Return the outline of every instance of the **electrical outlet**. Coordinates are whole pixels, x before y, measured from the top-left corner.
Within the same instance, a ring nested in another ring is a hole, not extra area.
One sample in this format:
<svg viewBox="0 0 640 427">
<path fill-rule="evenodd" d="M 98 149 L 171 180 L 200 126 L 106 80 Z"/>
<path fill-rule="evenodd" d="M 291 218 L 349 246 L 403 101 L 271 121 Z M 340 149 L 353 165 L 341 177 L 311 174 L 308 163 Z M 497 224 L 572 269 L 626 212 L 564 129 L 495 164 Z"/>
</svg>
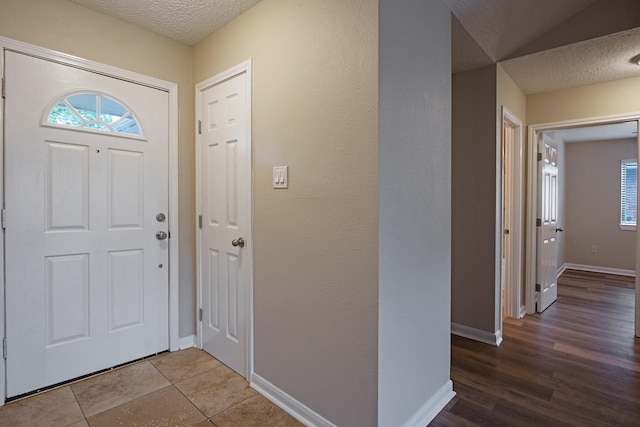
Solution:
<svg viewBox="0 0 640 427">
<path fill-rule="evenodd" d="M 598 246 L 596 245 L 592 245 L 591 250 L 591 252 L 595 254 L 596 253 L 598 253 Z"/>
</svg>

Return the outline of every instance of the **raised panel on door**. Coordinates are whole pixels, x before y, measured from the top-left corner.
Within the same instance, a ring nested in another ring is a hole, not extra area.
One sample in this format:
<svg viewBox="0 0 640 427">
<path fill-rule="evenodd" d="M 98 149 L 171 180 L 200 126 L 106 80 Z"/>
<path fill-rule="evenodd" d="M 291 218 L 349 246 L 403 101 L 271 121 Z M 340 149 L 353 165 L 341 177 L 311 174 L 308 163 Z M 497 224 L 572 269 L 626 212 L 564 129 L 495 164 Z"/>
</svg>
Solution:
<svg viewBox="0 0 640 427">
<path fill-rule="evenodd" d="M 46 232 L 81 230 L 87 231 L 89 227 L 89 146 L 47 141 L 46 180 Z"/>
<path fill-rule="evenodd" d="M 238 336 L 239 330 L 239 321 L 238 314 L 241 308 L 238 306 L 240 289 L 240 285 L 239 281 L 242 275 L 240 268 L 238 256 L 229 253 L 227 256 L 227 313 L 226 330 L 227 338 L 237 343 L 239 338 Z"/>
<path fill-rule="evenodd" d="M 226 191 L 226 227 L 229 229 L 234 231 L 238 229 L 238 165 L 237 140 L 232 140 L 230 141 L 226 141 L 225 146 L 226 160 L 225 164 L 226 170 L 226 182 L 227 186 Z"/>
<path fill-rule="evenodd" d="M 218 142 L 214 140 L 210 142 L 206 145 L 206 152 L 203 157 L 205 162 L 206 180 L 203 186 L 206 190 L 207 194 L 204 211 L 205 223 L 208 226 L 217 229 L 223 221 L 224 215 L 224 204 L 219 202 L 223 189 L 221 186 L 224 181 L 218 175 L 218 171 L 224 167 L 224 154 L 223 150 Z"/>
<path fill-rule="evenodd" d="M 135 228 L 143 228 L 144 198 L 144 153 L 140 152 L 113 149 L 109 149 L 108 189 L 109 193 L 108 206 L 110 229 Z"/>
<path fill-rule="evenodd" d="M 111 333 L 123 328 L 129 328 L 144 325 L 144 252 L 141 248 L 136 250 L 112 251 L 108 253 L 108 280 L 109 298 L 108 302 L 109 312 L 109 332 Z"/>
<path fill-rule="evenodd" d="M 220 292 L 219 269 L 219 259 L 220 259 L 218 251 L 209 248 L 208 267 L 208 275 L 204 277 L 206 278 L 205 286 L 207 287 L 209 296 L 205 302 L 206 309 L 207 314 L 206 319 L 208 322 L 208 328 L 213 330 L 219 333 L 220 327 Z"/>
<path fill-rule="evenodd" d="M 45 290 L 46 294 L 45 311 L 47 337 L 46 346 L 49 347 L 61 345 L 73 341 L 89 338 L 89 321 L 90 317 L 89 292 L 89 254 L 81 254 L 46 257 L 45 278 Z"/>
</svg>

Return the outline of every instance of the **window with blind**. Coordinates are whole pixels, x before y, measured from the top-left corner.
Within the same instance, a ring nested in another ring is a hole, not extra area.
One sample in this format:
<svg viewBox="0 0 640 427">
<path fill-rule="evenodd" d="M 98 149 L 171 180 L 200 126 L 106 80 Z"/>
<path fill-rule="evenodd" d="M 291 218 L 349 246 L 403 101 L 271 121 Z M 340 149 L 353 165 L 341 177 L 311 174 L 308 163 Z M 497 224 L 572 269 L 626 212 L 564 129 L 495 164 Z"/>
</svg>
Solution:
<svg viewBox="0 0 640 427">
<path fill-rule="evenodd" d="M 626 159 L 621 161 L 621 192 L 620 227 L 624 230 L 635 230 L 637 219 L 637 171 L 638 167 L 637 163 L 637 159 Z"/>
</svg>

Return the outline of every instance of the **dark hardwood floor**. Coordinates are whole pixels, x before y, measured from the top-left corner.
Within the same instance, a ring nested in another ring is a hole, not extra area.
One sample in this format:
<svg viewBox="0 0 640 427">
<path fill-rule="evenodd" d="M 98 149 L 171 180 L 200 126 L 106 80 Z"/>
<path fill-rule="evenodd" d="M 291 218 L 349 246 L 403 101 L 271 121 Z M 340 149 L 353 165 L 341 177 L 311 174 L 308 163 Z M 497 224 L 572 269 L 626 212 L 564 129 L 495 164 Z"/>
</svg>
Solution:
<svg viewBox="0 0 640 427">
<path fill-rule="evenodd" d="M 542 314 L 529 315 L 520 320 L 505 319 L 503 325 L 503 344 L 498 348 L 459 337 L 452 336 L 452 378 L 457 395 L 429 426 L 640 426 L 640 339 L 634 337 L 634 278 L 569 270 L 559 278 L 558 300 Z"/>
</svg>

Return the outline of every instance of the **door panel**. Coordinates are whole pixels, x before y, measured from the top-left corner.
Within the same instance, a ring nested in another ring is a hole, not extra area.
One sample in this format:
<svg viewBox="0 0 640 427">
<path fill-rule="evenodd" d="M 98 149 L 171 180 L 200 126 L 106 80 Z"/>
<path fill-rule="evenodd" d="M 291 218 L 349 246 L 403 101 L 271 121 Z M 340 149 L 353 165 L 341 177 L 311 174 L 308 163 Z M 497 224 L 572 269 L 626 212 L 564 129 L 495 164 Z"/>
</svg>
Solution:
<svg viewBox="0 0 640 427">
<path fill-rule="evenodd" d="M 144 184 L 144 153 L 140 152 L 109 149 L 109 164 L 108 182 L 109 194 L 109 226 L 110 230 L 126 228 L 143 228 Z"/>
<path fill-rule="evenodd" d="M 109 332 L 113 332 L 126 327 L 143 326 L 144 320 L 144 254 L 142 250 L 127 250 L 125 251 L 111 251 L 108 255 L 109 321 Z"/>
<path fill-rule="evenodd" d="M 7 358 L 7 395 L 11 397 L 165 350 L 168 346 L 168 246 L 166 240 L 156 240 L 155 233 L 167 227 L 154 217 L 168 209 L 168 93 L 18 53 L 7 52 L 5 58 L 6 73 L 5 172 L 7 224 L 5 235 Z M 139 121 L 144 134 L 140 137 L 98 130 L 100 125 L 89 123 L 88 130 L 46 123 L 50 106 L 57 105 L 70 111 L 76 107 L 86 119 L 83 101 L 87 96 L 74 96 L 74 104 L 55 103 L 76 92 L 109 94 L 100 111 L 93 96 L 93 112 L 105 120 L 119 121 L 118 129 L 131 129 L 132 118 L 118 117 L 116 100 L 127 106 Z"/>
<path fill-rule="evenodd" d="M 51 256 L 45 258 L 45 302 L 47 339 L 46 346 L 50 347 L 89 337 L 89 254 L 79 254 L 70 256 Z"/>
<path fill-rule="evenodd" d="M 202 121 L 199 143 L 200 173 L 200 203 L 202 211 L 202 224 L 200 249 L 203 322 L 202 327 L 202 345 L 205 350 L 242 375 L 247 373 L 248 328 L 246 307 L 248 295 L 248 278 L 249 274 L 248 251 L 250 232 L 250 199 L 251 195 L 250 144 L 246 131 L 248 115 L 247 73 L 241 73 L 229 79 L 202 89 L 199 94 L 199 116 Z M 245 239 L 246 247 L 234 246 L 231 242 L 241 237 Z"/>
<path fill-rule="evenodd" d="M 48 141 L 46 188 L 46 203 L 47 231 L 55 231 L 88 230 L 89 198 L 89 147 Z"/>
</svg>

